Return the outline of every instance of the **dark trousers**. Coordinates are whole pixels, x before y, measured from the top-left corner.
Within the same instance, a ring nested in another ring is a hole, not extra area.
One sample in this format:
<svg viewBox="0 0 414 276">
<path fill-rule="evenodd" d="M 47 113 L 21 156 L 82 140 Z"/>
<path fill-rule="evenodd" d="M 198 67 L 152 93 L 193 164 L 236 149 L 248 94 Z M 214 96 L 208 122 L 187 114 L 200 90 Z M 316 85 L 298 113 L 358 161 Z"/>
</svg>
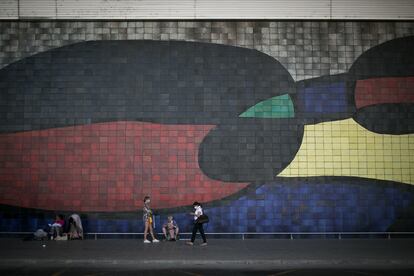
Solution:
<svg viewBox="0 0 414 276">
<path fill-rule="evenodd" d="M 192 232 L 191 242 L 194 242 L 196 235 L 197 231 L 199 231 L 202 237 L 204 243 L 206 243 L 206 239 L 203 227 L 203 224 L 199 223 L 194 223 L 193 229 Z"/>
</svg>

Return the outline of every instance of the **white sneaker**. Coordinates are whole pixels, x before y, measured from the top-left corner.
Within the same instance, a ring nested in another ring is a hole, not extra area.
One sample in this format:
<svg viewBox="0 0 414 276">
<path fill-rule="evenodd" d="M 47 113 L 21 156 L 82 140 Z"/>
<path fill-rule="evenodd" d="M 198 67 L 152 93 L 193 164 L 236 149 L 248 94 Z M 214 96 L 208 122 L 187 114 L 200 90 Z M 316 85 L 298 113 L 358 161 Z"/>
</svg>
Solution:
<svg viewBox="0 0 414 276">
<path fill-rule="evenodd" d="M 157 239 L 153 239 L 152 242 L 154 243 L 158 243 L 160 241 Z"/>
<path fill-rule="evenodd" d="M 145 243 L 151 243 L 149 240 L 145 239 L 144 242 Z"/>
</svg>

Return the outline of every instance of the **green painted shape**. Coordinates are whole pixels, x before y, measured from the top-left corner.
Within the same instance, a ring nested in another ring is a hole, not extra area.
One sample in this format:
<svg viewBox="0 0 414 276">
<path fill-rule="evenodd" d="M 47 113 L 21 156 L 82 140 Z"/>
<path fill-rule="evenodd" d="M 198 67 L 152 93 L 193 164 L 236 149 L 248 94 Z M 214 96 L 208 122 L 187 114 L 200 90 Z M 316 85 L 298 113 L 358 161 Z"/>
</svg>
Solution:
<svg viewBox="0 0 414 276">
<path fill-rule="evenodd" d="M 292 100 L 288 94 L 283 94 L 285 95 L 276 96 L 260 102 L 246 110 L 246 111 L 239 115 L 239 117 L 260 118 L 294 118 L 294 108 Z"/>
</svg>

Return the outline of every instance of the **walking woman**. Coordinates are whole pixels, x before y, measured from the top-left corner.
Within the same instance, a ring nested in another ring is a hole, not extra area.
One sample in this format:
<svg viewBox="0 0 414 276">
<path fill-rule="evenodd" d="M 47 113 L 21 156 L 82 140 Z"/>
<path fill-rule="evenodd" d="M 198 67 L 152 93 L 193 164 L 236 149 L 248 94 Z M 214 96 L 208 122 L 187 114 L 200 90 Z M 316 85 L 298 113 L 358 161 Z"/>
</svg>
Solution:
<svg viewBox="0 0 414 276">
<path fill-rule="evenodd" d="M 149 196 L 145 196 L 144 200 L 143 215 L 143 220 L 145 225 L 144 236 L 144 243 L 151 243 L 147 238 L 148 231 L 149 231 L 152 237 L 152 241 L 153 243 L 157 243 L 160 241 L 159 240 L 155 238 L 153 231 L 153 215 L 152 210 L 151 210 L 149 205 L 150 203 L 150 198 Z"/>
<path fill-rule="evenodd" d="M 203 240 L 203 244 L 202 242 L 201 246 L 206 246 L 207 244 L 206 237 L 204 232 L 203 223 L 202 223 L 198 220 L 200 216 L 204 215 L 203 214 L 203 210 L 201 205 L 199 202 L 195 202 L 193 203 L 194 211 L 195 212 L 189 213 L 194 216 L 194 225 L 193 227 L 191 241 L 186 244 L 193 246 L 197 231 L 199 231 Z"/>
</svg>

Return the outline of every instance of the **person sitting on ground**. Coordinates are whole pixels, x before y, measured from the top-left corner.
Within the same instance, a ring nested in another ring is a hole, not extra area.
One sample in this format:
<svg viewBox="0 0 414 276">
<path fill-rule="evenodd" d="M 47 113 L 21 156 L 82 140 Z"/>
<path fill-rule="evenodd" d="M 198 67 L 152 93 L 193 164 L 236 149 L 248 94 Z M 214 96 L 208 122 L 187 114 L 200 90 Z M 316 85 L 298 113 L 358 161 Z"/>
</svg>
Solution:
<svg viewBox="0 0 414 276">
<path fill-rule="evenodd" d="M 69 219 L 69 225 L 68 238 L 71 239 L 83 239 L 83 229 L 81 220 L 79 215 L 77 214 L 72 214 Z"/>
<path fill-rule="evenodd" d="M 63 227 L 65 223 L 64 220 L 63 215 L 56 215 L 55 220 L 53 224 L 49 224 L 50 229 L 49 233 L 51 237 L 52 240 L 57 238 L 61 238 L 63 231 Z"/>
<path fill-rule="evenodd" d="M 176 222 L 173 218 L 173 216 L 168 216 L 168 221 L 164 223 L 163 228 L 163 232 L 166 239 L 167 240 L 172 241 L 176 241 L 178 237 L 179 230 L 178 226 Z"/>
</svg>

